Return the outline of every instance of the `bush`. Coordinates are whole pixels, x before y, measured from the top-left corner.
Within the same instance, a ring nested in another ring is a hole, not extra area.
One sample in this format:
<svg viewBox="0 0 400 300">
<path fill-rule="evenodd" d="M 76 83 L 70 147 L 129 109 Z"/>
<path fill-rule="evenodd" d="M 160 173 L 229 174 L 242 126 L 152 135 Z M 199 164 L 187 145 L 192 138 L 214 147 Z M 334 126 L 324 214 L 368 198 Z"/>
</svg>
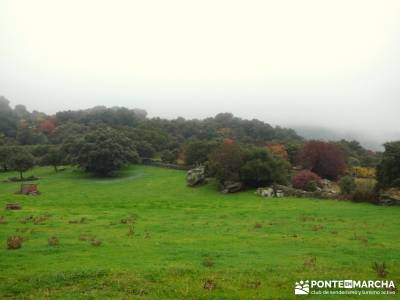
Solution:
<svg viewBox="0 0 400 300">
<path fill-rule="evenodd" d="M 348 195 L 353 193 L 356 188 L 356 184 L 355 179 L 351 176 L 345 176 L 340 179 L 339 184 L 341 190 L 341 194 Z"/>
<path fill-rule="evenodd" d="M 309 170 L 304 170 L 296 174 L 292 179 L 292 184 L 294 188 L 303 190 L 308 191 L 313 191 L 317 190 L 318 187 L 321 186 L 321 179 L 318 175 L 313 172 Z"/>
<path fill-rule="evenodd" d="M 356 187 L 352 195 L 352 200 L 355 202 L 366 202 L 373 203 L 377 202 L 378 198 L 376 191 L 374 182 L 371 180 L 365 180 L 357 182 Z"/>
</svg>

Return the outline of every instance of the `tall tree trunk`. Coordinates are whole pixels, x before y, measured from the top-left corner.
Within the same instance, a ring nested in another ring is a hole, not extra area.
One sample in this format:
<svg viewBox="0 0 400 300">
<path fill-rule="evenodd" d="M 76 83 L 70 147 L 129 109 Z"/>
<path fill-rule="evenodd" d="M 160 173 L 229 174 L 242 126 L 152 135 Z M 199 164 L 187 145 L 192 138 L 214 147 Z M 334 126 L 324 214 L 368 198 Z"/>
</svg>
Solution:
<svg viewBox="0 0 400 300">
<path fill-rule="evenodd" d="M 22 176 L 23 172 L 21 170 L 20 172 L 20 178 L 22 181 L 23 178 L 23 174 Z"/>
</svg>

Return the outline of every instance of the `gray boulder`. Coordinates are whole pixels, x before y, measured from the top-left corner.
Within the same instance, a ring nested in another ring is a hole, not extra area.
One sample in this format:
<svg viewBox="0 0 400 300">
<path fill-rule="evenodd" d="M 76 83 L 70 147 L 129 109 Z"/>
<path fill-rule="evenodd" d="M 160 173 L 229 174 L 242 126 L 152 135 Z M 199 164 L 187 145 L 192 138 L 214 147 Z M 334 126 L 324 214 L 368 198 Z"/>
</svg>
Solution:
<svg viewBox="0 0 400 300">
<path fill-rule="evenodd" d="M 204 166 L 200 166 L 198 167 L 197 167 L 188 171 L 187 173 L 186 180 L 188 186 L 193 187 L 201 185 L 206 183 L 207 182 L 206 179 L 205 170 Z"/>
<path fill-rule="evenodd" d="M 256 194 L 262 197 L 274 197 L 274 192 L 273 188 L 269 187 L 262 187 L 264 188 L 259 188 L 256 190 Z"/>
<path fill-rule="evenodd" d="M 244 186 L 242 182 L 235 182 L 227 181 L 223 183 L 221 187 L 221 192 L 226 194 L 229 193 L 233 193 L 238 192 L 242 190 Z"/>
</svg>

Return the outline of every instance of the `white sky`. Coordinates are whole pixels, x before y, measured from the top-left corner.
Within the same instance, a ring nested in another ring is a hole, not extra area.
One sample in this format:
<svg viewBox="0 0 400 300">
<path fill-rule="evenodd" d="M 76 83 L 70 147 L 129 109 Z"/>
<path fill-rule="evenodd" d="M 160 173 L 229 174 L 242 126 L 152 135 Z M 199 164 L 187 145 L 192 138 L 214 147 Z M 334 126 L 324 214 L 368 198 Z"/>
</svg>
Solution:
<svg viewBox="0 0 400 300">
<path fill-rule="evenodd" d="M 97 105 L 139 107 L 147 110 L 150 116 L 200 118 L 227 111 L 246 118 L 256 118 L 275 124 L 287 125 L 298 124 L 360 130 L 378 137 L 390 134 L 400 136 L 400 0 L 277 0 L 273 1 L 191 0 L 94 1 L 88 0 L 0 0 L 0 93 L 15 103 L 25 104 L 28 108 L 52 113 L 60 110 L 85 108 Z"/>
</svg>

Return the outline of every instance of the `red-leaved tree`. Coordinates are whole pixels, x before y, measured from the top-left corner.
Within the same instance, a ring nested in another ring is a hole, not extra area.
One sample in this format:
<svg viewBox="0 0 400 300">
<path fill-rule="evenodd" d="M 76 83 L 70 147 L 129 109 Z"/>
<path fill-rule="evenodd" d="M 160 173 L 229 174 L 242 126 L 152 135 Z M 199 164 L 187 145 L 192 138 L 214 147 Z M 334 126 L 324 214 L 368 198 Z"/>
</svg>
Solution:
<svg viewBox="0 0 400 300">
<path fill-rule="evenodd" d="M 298 159 L 299 163 L 305 168 L 308 169 L 317 174 L 321 177 L 330 179 L 334 180 L 336 179 L 345 172 L 346 166 L 344 154 L 341 148 L 337 145 L 333 143 L 329 143 L 315 140 L 312 140 L 305 143 L 304 146 L 300 152 Z"/>
<path fill-rule="evenodd" d="M 54 130 L 56 127 L 56 122 L 54 117 L 49 117 L 45 119 L 39 124 L 39 127 L 40 131 L 46 134 L 51 134 Z"/>
</svg>

